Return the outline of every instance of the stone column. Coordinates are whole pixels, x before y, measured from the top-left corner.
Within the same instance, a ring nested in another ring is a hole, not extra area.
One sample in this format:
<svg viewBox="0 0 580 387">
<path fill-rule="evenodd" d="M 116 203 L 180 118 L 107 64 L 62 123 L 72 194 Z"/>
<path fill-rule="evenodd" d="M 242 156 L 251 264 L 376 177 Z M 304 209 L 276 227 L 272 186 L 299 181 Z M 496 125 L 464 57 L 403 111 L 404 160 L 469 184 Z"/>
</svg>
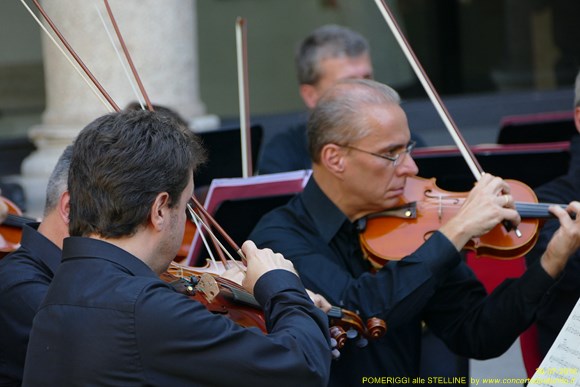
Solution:
<svg viewBox="0 0 580 387">
<path fill-rule="evenodd" d="M 217 118 L 205 115 L 205 107 L 199 97 L 198 62 L 197 55 L 196 0 L 110 0 L 110 6 L 145 89 L 153 103 L 170 107 L 190 122 L 193 129 L 217 125 Z M 44 33 L 42 38 L 46 89 L 46 109 L 43 114 L 41 125 L 31 128 L 29 135 L 39 149 L 23 162 L 21 183 L 27 196 L 28 214 L 40 217 L 44 204 L 45 188 L 49 176 L 61 152 L 74 138 L 83 127 L 94 119 L 108 112 L 110 108 L 101 102 Z M 85 64 L 121 109 L 137 98 L 99 16 L 99 10 L 129 73 L 121 48 L 102 2 L 70 0 L 48 1 L 41 2 L 47 13 Z"/>
</svg>

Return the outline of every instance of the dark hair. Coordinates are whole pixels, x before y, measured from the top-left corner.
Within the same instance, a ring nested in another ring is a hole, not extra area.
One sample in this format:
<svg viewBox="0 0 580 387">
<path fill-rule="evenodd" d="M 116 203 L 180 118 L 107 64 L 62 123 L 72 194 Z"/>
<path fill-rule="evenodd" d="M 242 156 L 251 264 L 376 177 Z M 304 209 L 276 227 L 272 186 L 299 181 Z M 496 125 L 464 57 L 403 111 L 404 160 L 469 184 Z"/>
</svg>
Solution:
<svg viewBox="0 0 580 387">
<path fill-rule="evenodd" d="M 316 29 L 302 41 L 296 51 L 295 60 L 298 80 L 300 84 L 308 84 L 313 85 L 317 83 L 322 76 L 320 72 L 319 66 L 322 60 L 330 58 L 340 58 L 344 57 L 353 58 L 358 57 L 370 51 L 369 45 L 366 39 L 359 33 L 345 27 L 331 24 L 320 27 Z"/>
<path fill-rule="evenodd" d="M 178 123 L 186 128 L 190 127 L 189 126 L 188 122 L 178 113 L 174 110 L 168 107 L 160 105 L 152 104 L 153 110 L 157 113 L 171 117 L 175 119 Z M 140 102 L 133 101 L 126 106 L 125 110 L 131 111 L 138 110 L 144 110 L 142 107 Z"/>
<path fill-rule="evenodd" d="M 69 169 L 72 153 L 72 145 L 68 145 L 59 158 L 51 174 L 47 185 L 46 194 L 46 198 L 44 210 L 44 215 L 45 217 L 53 210 L 57 207 L 61 196 L 67 189 L 67 182 Z"/>
<path fill-rule="evenodd" d="M 198 165 L 205 161 L 205 153 L 198 139 L 192 132 L 181 127 L 173 118 L 154 112 L 142 111 L 126 111 L 105 115 L 93 121 L 80 132 L 74 143 L 68 182 L 70 197 L 70 222 L 69 231 L 71 236 L 86 236 L 93 234 L 107 238 L 115 238 L 133 235 L 139 226 L 146 223 L 152 203 L 159 193 L 166 191 L 169 195 L 170 206 L 176 204 Z"/>
</svg>

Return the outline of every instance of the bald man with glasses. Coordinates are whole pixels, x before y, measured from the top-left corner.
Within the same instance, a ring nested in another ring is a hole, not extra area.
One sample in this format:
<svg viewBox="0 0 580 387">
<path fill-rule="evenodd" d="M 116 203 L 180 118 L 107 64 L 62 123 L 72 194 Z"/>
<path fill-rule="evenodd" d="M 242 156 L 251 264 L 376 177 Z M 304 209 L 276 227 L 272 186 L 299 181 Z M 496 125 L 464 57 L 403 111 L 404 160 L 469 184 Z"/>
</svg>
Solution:
<svg viewBox="0 0 580 387">
<path fill-rule="evenodd" d="M 370 341 L 366 347 L 348 346 L 332 365 L 330 386 L 350 386 L 364 384 L 365 378 L 386 377 L 390 385 L 408 385 L 419 373 L 422 329 L 425 324 L 458 355 L 482 359 L 496 357 L 503 353 L 532 322 L 544 295 L 553 284 L 572 251 L 580 246 L 580 216 L 574 220 L 561 208 L 551 208 L 565 230 L 552 239 L 538 265 L 532 267 L 520 278 L 506 281 L 488 297 L 483 286 L 461 259 L 460 251 L 471 238 L 484 234 L 504 220 L 517 226 L 520 221 L 507 182 L 486 173 L 471 191 L 456 215 L 436 231 L 413 253 L 399 261 L 390 262 L 377 271 L 364 257 L 359 244 L 359 230 L 367 215 L 399 206 L 408 178 L 417 175 L 418 169 L 410 153 L 413 148 L 406 116 L 400 105 L 399 95 L 390 87 L 371 80 L 341 80 L 323 94 L 312 112 L 308 124 L 309 151 L 312 159 L 313 173 L 303 192 L 288 203 L 264 216 L 249 237 L 260 246 L 279 251 L 293 262 L 305 286 L 321 294 L 333 304 L 358 311 L 363 319 L 376 316 L 387 321 L 387 332 L 381 340 Z M 574 201 L 567 210 L 572 213 L 580 211 L 580 203 Z"/>
</svg>

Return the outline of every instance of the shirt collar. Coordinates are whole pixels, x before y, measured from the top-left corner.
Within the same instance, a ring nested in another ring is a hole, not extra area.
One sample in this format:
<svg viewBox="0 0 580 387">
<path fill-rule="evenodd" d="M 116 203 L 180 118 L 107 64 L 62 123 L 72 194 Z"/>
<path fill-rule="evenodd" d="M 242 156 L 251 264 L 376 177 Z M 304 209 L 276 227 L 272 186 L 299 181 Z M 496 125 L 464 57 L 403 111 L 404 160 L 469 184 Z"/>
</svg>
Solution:
<svg viewBox="0 0 580 387">
<path fill-rule="evenodd" d="M 62 258 L 63 262 L 70 259 L 89 258 L 94 258 L 106 260 L 122 266 L 135 276 L 158 277 L 148 265 L 133 255 L 122 249 L 110 243 L 104 241 L 86 237 L 69 237 L 64 240 Z"/>
<path fill-rule="evenodd" d="M 315 225 L 320 234 L 326 243 L 330 242 L 339 231 L 344 223 L 349 221 L 345 214 L 325 195 L 316 182 L 312 175 L 304 189 L 302 196 L 305 207 L 312 218 Z"/>
<path fill-rule="evenodd" d="M 24 224 L 22 230 L 21 245 L 39 260 L 41 261 L 54 273 L 57 269 L 61 261 L 61 249 L 37 230 L 40 224 L 37 222 Z M 43 252 L 39 256 L 35 252 Z M 34 246 L 34 249 L 29 247 Z"/>
</svg>

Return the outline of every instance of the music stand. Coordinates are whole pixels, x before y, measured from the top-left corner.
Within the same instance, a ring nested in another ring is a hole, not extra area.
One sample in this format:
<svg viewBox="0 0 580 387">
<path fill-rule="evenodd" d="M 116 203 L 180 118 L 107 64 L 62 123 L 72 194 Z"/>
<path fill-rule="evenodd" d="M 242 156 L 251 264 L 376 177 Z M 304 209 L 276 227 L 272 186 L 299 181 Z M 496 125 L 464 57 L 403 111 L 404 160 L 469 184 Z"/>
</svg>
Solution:
<svg viewBox="0 0 580 387">
<path fill-rule="evenodd" d="M 302 191 L 311 174 L 310 169 L 290 172 L 256 176 L 245 178 L 232 178 L 214 179 L 211 183 L 205 200 L 204 207 L 236 243 L 240 245 L 245 241 L 255 225 L 264 214 L 275 208 L 284 204 L 295 195 Z M 191 244 L 189 253 L 184 263 L 191 266 L 203 264 L 201 256 L 205 251 L 202 239 L 197 232 Z"/>
<path fill-rule="evenodd" d="M 208 162 L 200 167 L 196 172 L 194 179 L 196 187 L 208 186 L 214 178 L 219 178 L 242 177 L 241 138 L 239 126 L 228 126 L 212 131 L 196 133 L 201 139 L 205 148 L 208 150 Z M 255 168 L 263 137 L 263 129 L 261 125 L 252 125 L 250 129 L 251 136 L 252 164 Z"/>
<path fill-rule="evenodd" d="M 551 142 L 553 143 L 531 144 L 494 145 L 480 145 L 472 146 L 471 149 L 484 171 L 508 179 L 513 179 L 521 181 L 533 188 L 566 173 L 568 168 L 570 156 L 569 151 L 569 142 Z M 438 186 L 443 189 L 456 192 L 470 191 L 473 186 L 475 179 L 457 148 L 450 146 L 418 148 L 413 152 L 413 158 L 419 168 L 419 176 L 427 178 L 435 177 Z"/>
<path fill-rule="evenodd" d="M 556 112 L 522 115 L 507 116 L 502 118 L 500 124 L 500 129 L 497 140 L 498 144 L 539 143 L 569 141 L 572 136 L 578 132 L 574 123 L 574 116 L 572 111 Z"/>
</svg>

